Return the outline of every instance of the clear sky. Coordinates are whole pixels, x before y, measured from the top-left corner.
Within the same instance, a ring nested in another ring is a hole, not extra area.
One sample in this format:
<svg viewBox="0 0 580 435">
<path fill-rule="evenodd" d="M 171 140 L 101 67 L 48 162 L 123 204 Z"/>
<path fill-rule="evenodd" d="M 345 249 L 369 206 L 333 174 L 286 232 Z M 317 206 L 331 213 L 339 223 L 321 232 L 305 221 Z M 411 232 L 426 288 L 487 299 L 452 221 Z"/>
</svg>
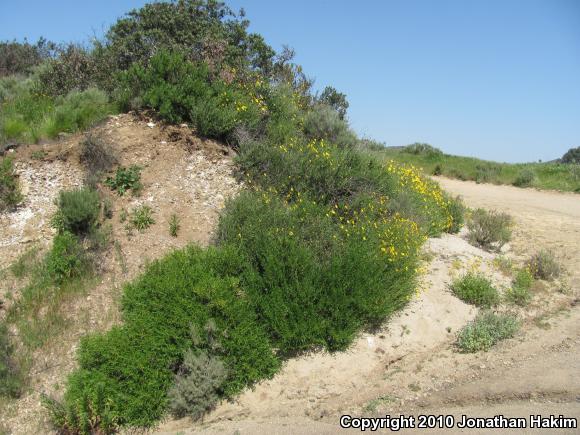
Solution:
<svg viewBox="0 0 580 435">
<path fill-rule="evenodd" d="M 386 1 L 297 0 L 289 1 L 255 0 L 230 0 L 229 4 L 236 10 L 243 6 L 252 23 L 251 30 L 262 34 L 275 49 L 287 44 L 296 49 L 298 61 L 315 80 L 317 89 L 331 84 L 347 95 L 350 102 L 349 119 L 357 133 L 394 145 L 402 145 L 418 141 L 431 143 L 449 153 L 474 156 L 502 161 L 520 161 L 549 160 L 560 156 L 571 146 L 580 146 L 580 0 L 486 0 L 476 1 L 414 0 Z M 85 1 L 0 0 L 0 39 L 35 39 L 42 35 L 54 41 L 84 41 L 95 33 L 100 35 L 118 17 L 128 10 L 142 5 L 144 1 L 114 0 Z"/>
</svg>

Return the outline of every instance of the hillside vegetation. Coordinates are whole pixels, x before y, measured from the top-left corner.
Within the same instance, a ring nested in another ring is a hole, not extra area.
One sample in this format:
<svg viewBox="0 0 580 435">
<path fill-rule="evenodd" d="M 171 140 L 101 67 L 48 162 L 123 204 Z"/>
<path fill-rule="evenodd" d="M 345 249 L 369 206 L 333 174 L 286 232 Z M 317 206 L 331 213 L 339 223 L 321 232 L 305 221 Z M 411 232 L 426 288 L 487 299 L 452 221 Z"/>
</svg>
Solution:
<svg viewBox="0 0 580 435">
<path fill-rule="evenodd" d="M 438 149 L 426 144 L 413 144 L 405 147 L 386 147 L 382 148 L 374 147 L 372 153 L 379 159 L 392 160 L 421 167 L 427 175 L 441 175 L 452 178 L 475 181 L 479 183 L 508 184 L 520 187 L 535 187 L 541 189 L 549 189 L 574 192 L 580 192 L 580 164 L 574 149 L 569 150 L 559 162 L 534 163 L 500 163 L 482 160 L 470 157 L 464 157 L 446 154 Z"/>
<path fill-rule="evenodd" d="M 87 49 L 72 45 L 55 48 L 54 53 L 3 69 L 15 74 L 0 81 L 0 140 L 10 146 L 85 128 L 115 110 L 148 110 L 165 123 L 189 123 L 200 136 L 221 140 L 237 150 L 237 176 L 246 188 L 227 204 L 221 216 L 213 245 L 207 249 L 189 246 L 151 264 L 144 274 L 125 286 L 121 303 L 122 323 L 105 333 L 90 334 L 79 343 L 78 369 L 71 374 L 62 397 L 43 399 L 55 428 L 62 433 L 112 433 L 123 427 L 151 427 L 167 413 L 198 418 L 221 398 L 229 398 L 258 381 L 273 376 L 286 358 L 311 350 L 345 351 L 361 330 L 376 327 L 408 302 L 415 289 L 420 247 L 427 237 L 460 230 L 463 208 L 413 166 L 381 161 L 369 154 L 367 145 L 350 130 L 345 116 L 348 104 L 344 95 L 329 86 L 321 95 L 312 94 L 310 81 L 287 49 L 278 54 L 258 35 L 247 33 L 248 21 L 215 1 L 184 0 L 168 3 L 153 3 L 131 12 L 111 27 L 104 40 Z M 117 194 L 140 189 L 138 168 L 95 171 L 83 189 L 61 193 L 53 226 L 59 231 L 49 252 L 40 264 L 26 294 L 30 299 L 18 302 L 6 320 L 21 336 L 26 326 L 42 317 L 42 305 L 50 295 L 59 295 L 93 272 L 90 256 L 107 240 L 102 236 L 102 216 L 107 214 L 97 189 L 112 188 Z M 154 220 L 148 213 L 130 218 L 137 230 L 145 230 Z M 3 44 L 2 50 L 20 49 L 18 45 Z"/>
</svg>

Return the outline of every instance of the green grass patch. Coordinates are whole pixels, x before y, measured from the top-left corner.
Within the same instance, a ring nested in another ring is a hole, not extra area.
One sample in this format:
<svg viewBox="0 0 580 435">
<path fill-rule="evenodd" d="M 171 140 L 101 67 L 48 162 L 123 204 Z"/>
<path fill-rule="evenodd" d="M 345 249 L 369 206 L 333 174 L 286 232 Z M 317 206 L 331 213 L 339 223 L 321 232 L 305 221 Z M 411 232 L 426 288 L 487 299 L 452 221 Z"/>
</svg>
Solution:
<svg viewBox="0 0 580 435">
<path fill-rule="evenodd" d="M 73 91 L 62 97 L 51 97 L 43 94 L 41 90 L 37 90 L 37 83 L 32 79 L 26 79 L 0 96 L 0 144 L 9 142 L 24 143 L 35 143 L 44 138 L 56 138 L 61 131 L 70 133 L 86 129 L 115 111 L 115 107 L 110 103 L 108 95 L 98 89 L 89 89 L 82 91 Z M 0 79 L 0 89 L 3 83 Z"/>
<path fill-rule="evenodd" d="M 499 341 L 513 337 L 520 327 L 520 323 L 515 316 L 504 314 L 496 314 L 492 312 L 479 313 L 479 315 L 459 332 L 456 344 L 461 352 L 467 353 L 471 353 L 488 350 Z"/>
<path fill-rule="evenodd" d="M 426 174 L 442 175 L 448 177 L 485 183 L 502 184 L 511 184 L 523 187 L 532 186 L 541 189 L 547 189 L 576 192 L 580 192 L 580 177 L 575 176 L 577 164 L 545 163 L 498 163 L 470 157 L 457 156 L 441 153 L 417 152 L 419 153 L 408 152 L 407 147 L 399 148 L 386 148 L 379 150 L 375 150 L 371 152 L 380 159 L 387 160 L 393 159 L 397 161 L 414 165 L 423 169 Z"/>
<path fill-rule="evenodd" d="M 488 308 L 497 305 L 500 300 L 499 293 L 492 284 L 491 281 L 481 274 L 469 272 L 459 278 L 454 280 L 451 284 L 451 290 L 456 296 L 465 302 L 481 307 Z"/>
</svg>

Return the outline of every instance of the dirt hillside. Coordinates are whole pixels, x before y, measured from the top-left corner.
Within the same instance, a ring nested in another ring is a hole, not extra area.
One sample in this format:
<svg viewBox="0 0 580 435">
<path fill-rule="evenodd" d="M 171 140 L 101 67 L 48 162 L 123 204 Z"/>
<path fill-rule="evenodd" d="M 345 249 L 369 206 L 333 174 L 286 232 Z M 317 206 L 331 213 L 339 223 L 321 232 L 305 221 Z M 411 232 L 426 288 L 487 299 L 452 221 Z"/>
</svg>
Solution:
<svg viewBox="0 0 580 435">
<path fill-rule="evenodd" d="M 289 360 L 278 375 L 218 407 L 199 422 L 169 419 L 161 424 L 157 433 L 337 433 L 339 415 L 382 415 L 388 413 L 468 413 L 475 416 L 505 414 L 524 417 L 532 413 L 558 413 L 580 417 L 580 312 L 578 308 L 580 249 L 580 196 L 438 179 L 449 192 L 462 195 L 469 206 L 502 209 L 511 214 L 516 222 L 514 239 L 502 255 L 520 263 L 539 247 L 552 248 L 570 272 L 564 281 L 536 286 L 531 306 L 515 310 L 525 322 L 522 331 L 513 339 L 503 342 L 487 353 L 471 355 L 457 353 L 453 346 L 457 331 L 476 316 L 477 310 L 454 297 L 448 288 L 452 278 L 468 270 L 482 270 L 504 291 L 512 280 L 498 266 L 496 256 L 468 244 L 464 233 L 429 240 L 425 247 L 421 284 L 412 302 L 379 330 L 362 334 L 348 351 L 336 354 L 314 353 Z M 232 174 L 233 166 L 228 150 L 216 142 L 199 140 L 187 127 L 166 127 L 133 115 L 113 116 L 95 130 L 113 145 L 122 166 L 141 165 L 143 188 L 141 196 L 119 196 L 102 187 L 112 206 L 113 217 L 109 220 L 111 244 L 100 260 L 99 281 L 84 294 L 70 300 L 62 311 L 68 326 L 31 356 L 31 389 L 19 400 L 0 405 L 0 428 L 7 427 L 15 434 L 47 433 L 47 420 L 39 400 L 41 392 L 59 394 L 67 375 L 75 368 L 75 354 L 79 339 L 88 332 L 106 330 L 119 321 L 118 302 L 123 284 L 139 274 L 147 263 L 189 243 L 208 244 L 225 200 L 240 189 Z M 82 185 L 84 175 L 78 152 L 84 135 L 72 135 L 52 144 L 24 146 L 15 151 L 16 165 L 26 200 L 16 212 L 0 214 L 0 270 L 5 269 L 30 248 L 46 249 L 54 234 L 49 221 L 55 210 L 54 200 L 60 190 Z M 152 207 L 155 224 L 144 232 L 128 231 L 120 216 L 144 203 Z M 6 272 L 0 283 L 0 296 L 7 302 L 0 310 L 0 317 L 25 284 Z M 178 215 L 181 225 L 178 237 L 170 237 L 168 226 L 172 214 Z"/>
</svg>

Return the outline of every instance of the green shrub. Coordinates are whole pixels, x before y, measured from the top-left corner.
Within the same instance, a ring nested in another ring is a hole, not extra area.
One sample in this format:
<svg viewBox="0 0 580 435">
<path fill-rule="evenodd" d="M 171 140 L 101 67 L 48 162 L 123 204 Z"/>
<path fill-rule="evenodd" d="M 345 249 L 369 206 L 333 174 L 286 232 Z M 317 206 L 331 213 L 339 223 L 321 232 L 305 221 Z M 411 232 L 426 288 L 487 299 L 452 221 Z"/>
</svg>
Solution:
<svg viewBox="0 0 580 435">
<path fill-rule="evenodd" d="M 122 167 L 117 168 L 116 172 L 114 177 L 107 177 L 104 183 L 106 185 L 116 192 L 121 196 L 130 189 L 135 194 L 139 193 L 142 188 L 142 185 L 140 180 L 142 168 L 136 165 L 133 165 L 128 168 Z"/>
<path fill-rule="evenodd" d="M 246 32 L 250 22 L 242 15 L 236 15 L 225 3 L 211 1 L 184 0 L 175 2 L 146 3 L 142 8 L 136 9 L 119 19 L 108 31 L 106 42 L 115 61 L 115 67 L 121 71 L 136 63 L 146 63 L 160 50 L 174 50 L 186 53 L 192 59 L 205 61 L 219 71 L 234 68 L 244 71 L 249 70 L 265 73 L 274 72 L 275 51 L 266 44 L 262 36 Z"/>
<path fill-rule="evenodd" d="M 25 39 L 22 43 L 15 41 L 0 41 L 0 77 L 3 77 L 18 74 L 28 74 L 32 71 L 34 67 L 50 57 L 55 48 L 55 44 L 43 38 L 40 38 L 35 44 L 31 44 Z"/>
<path fill-rule="evenodd" d="M 562 269 L 553 252 L 548 250 L 540 250 L 528 260 L 527 265 L 533 276 L 538 279 L 549 280 L 556 278 L 560 275 Z"/>
<path fill-rule="evenodd" d="M 580 164 L 580 147 L 574 147 L 576 148 L 571 148 L 563 155 L 561 159 L 560 159 L 562 163 L 569 164 Z"/>
<path fill-rule="evenodd" d="M 349 105 L 345 94 L 338 92 L 335 88 L 331 86 L 324 87 L 325 88 L 317 99 L 317 103 L 323 104 L 329 106 L 337 112 L 340 118 L 340 119 L 344 119 Z"/>
<path fill-rule="evenodd" d="M 512 286 L 507 292 L 506 295 L 508 301 L 517 305 L 524 306 L 528 304 L 531 299 L 530 288 L 533 282 L 533 276 L 528 268 L 521 268 L 517 273 L 513 281 Z"/>
<path fill-rule="evenodd" d="M 494 211 L 489 211 L 479 208 L 474 210 L 467 224 L 469 232 L 467 237 L 471 243 L 482 248 L 490 250 L 498 250 L 511 239 L 513 221 L 510 215 L 502 212 Z"/>
<path fill-rule="evenodd" d="M 339 113 L 330 106 L 321 104 L 316 106 L 306 114 L 304 121 L 304 131 L 307 137 L 313 139 L 326 140 L 337 145 L 344 147 L 351 147 L 355 145 L 357 141 L 356 135 L 350 130 L 346 121 L 341 118 Z"/>
<path fill-rule="evenodd" d="M 41 403 L 48 412 L 50 420 L 54 427 L 58 429 L 60 433 L 67 434 L 80 434 L 84 435 L 97 434 L 109 435 L 116 432 L 117 425 L 114 416 L 112 416 L 110 404 L 107 401 L 103 385 L 97 384 L 93 392 L 83 392 L 81 397 L 73 404 L 68 402 L 62 403 L 44 394 L 41 394 Z"/>
<path fill-rule="evenodd" d="M 84 433 L 91 431 L 78 426 L 87 409 L 92 410 L 91 421 L 105 420 L 119 426 L 151 426 L 163 415 L 169 404 L 168 392 L 174 383 L 175 376 L 174 369 L 181 366 L 184 354 L 188 349 L 221 359 L 228 374 L 220 389 L 220 396 L 230 397 L 258 380 L 270 377 L 281 365 L 270 349 L 270 344 L 240 285 L 239 275 L 248 267 L 239 252 L 230 248 L 201 250 L 195 247 L 188 247 L 151 264 L 145 274 L 125 287 L 122 303 L 124 325 L 115 327 L 105 334 L 94 334 L 82 339 L 79 352 L 79 369 L 70 376 L 63 402 L 51 407 L 65 410 L 66 428 Z M 212 334 L 200 334 L 192 341 L 192 330 L 207 331 L 207 324 L 213 324 Z M 52 420 L 63 430 L 62 417 Z"/>
<path fill-rule="evenodd" d="M 54 112 L 49 119 L 45 128 L 46 134 L 50 137 L 56 137 L 59 132 L 73 132 L 86 129 L 115 111 L 108 101 L 108 96 L 102 91 L 95 88 L 91 88 L 83 91 L 72 91 L 64 97 L 58 98 L 55 103 L 55 108 Z"/>
<path fill-rule="evenodd" d="M 0 397 L 6 397 L 15 398 L 19 397 L 23 389 L 23 378 L 15 360 L 14 347 L 10 340 L 8 328 L 4 322 L 0 322 Z"/>
<path fill-rule="evenodd" d="M 513 182 L 514 186 L 520 187 L 524 187 L 531 186 L 536 178 L 535 172 L 530 168 L 523 168 L 518 174 L 516 178 Z"/>
<path fill-rule="evenodd" d="M 195 353 L 190 349 L 185 352 L 182 363 L 173 385 L 168 393 L 169 407 L 172 413 L 178 418 L 189 416 L 195 420 L 214 407 L 220 397 L 221 389 L 227 378 L 227 370 L 221 358 L 203 352 Z"/>
<path fill-rule="evenodd" d="M 61 232 L 70 232 L 78 236 L 85 236 L 92 232 L 95 228 L 99 217 L 100 209 L 100 200 L 97 192 L 86 188 L 68 191 L 61 191 L 57 200 L 58 211 L 53 221 L 54 226 Z"/>
<path fill-rule="evenodd" d="M 0 159 L 0 212 L 9 209 L 13 208 L 21 202 L 23 198 L 20 192 L 17 175 L 13 165 L 13 160 L 5 157 Z"/>
<path fill-rule="evenodd" d="M 234 244 L 251 265 L 251 272 L 241 276 L 243 289 L 265 326 L 275 346 L 282 355 L 289 355 L 321 347 L 333 351 L 346 349 L 361 327 L 374 327 L 407 302 L 414 288 L 414 270 L 417 260 L 418 248 L 422 239 L 415 224 L 401 219 L 386 220 L 373 225 L 373 218 L 366 219 L 365 214 L 358 214 L 357 222 L 351 218 L 347 226 L 341 225 L 338 214 L 347 211 L 350 207 L 330 208 L 305 199 L 290 207 L 272 194 L 247 192 L 241 194 L 227 205 L 218 227 L 218 244 Z"/>
<path fill-rule="evenodd" d="M 490 280 L 489 280 L 480 274 L 469 272 L 460 278 L 454 280 L 451 285 L 451 289 L 456 296 L 465 302 L 481 307 L 489 308 L 498 304 L 500 299 L 498 291 L 493 286 Z"/>
<path fill-rule="evenodd" d="M 519 328 L 521 323 L 514 316 L 506 314 L 496 314 L 492 312 L 481 313 L 458 333 L 457 345 L 461 352 L 470 353 L 489 350 L 493 345 L 502 340 L 513 337 Z"/>
<path fill-rule="evenodd" d="M 253 130 L 262 117 L 258 96 L 248 92 L 244 92 L 242 88 L 211 77 L 209 68 L 204 64 L 195 64 L 188 61 L 182 53 L 162 51 L 151 58 L 146 67 L 136 64 L 121 76 L 121 84 L 120 100 L 123 107 L 147 107 L 156 110 L 160 117 L 172 123 L 191 122 L 200 135 L 219 139 L 229 139 L 237 125 L 243 125 Z"/>
<path fill-rule="evenodd" d="M 152 210 L 149 206 L 145 205 L 141 205 L 133 210 L 130 221 L 131 225 L 136 229 L 141 232 L 148 228 L 155 223 L 155 221 L 152 215 Z"/>
<path fill-rule="evenodd" d="M 55 236 L 52 247 L 46 258 L 46 269 L 48 274 L 56 284 L 60 284 L 72 278 L 80 277 L 86 272 L 88 265 L 86 257 L 82 246 L 76 236 L 66 231 Z"/>
</svg>

